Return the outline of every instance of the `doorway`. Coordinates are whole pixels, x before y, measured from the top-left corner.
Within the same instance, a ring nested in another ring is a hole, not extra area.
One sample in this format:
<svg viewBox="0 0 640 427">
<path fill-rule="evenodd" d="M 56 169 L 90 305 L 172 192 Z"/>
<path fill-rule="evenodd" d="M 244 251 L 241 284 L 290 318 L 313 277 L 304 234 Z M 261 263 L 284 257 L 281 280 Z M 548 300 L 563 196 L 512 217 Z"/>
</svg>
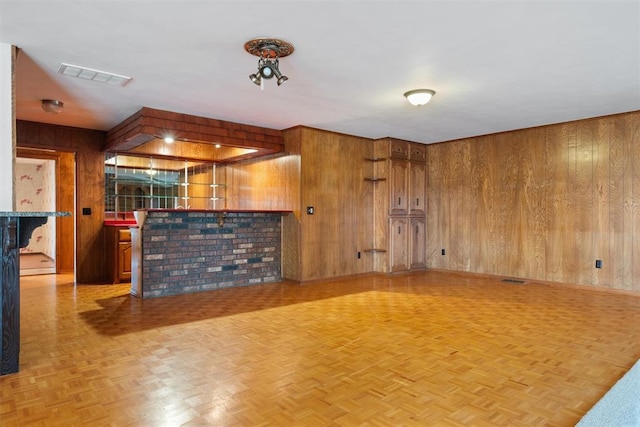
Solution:
<svg viewBox="0 0 640 427">
<path fill-rule="evenodd" d="M 74 212 L 75 188 L 75 153 L 36 149 L 18 148 L 16 159 L 16 211 L 63 211 Z M 28 246 L 20 250 L 20 275 L 75 273 L 75 230 L 73 217 L 50 217 L 45 225 L 35 229 Z"/>
<path fill-rule="evenodd" d="M 22 211 L 51 212 L 56 210 L 56 191 L 55 160 L 47 159 L 17 157 L 15 165 L 16 183 L 16 211 Z M 56 223 L 55 218 L 50 218 L 45 224 L 35 229 L 27 246 L 20 249 L 20 275 L 55 274 L 56 246 Z"/>
</svg>

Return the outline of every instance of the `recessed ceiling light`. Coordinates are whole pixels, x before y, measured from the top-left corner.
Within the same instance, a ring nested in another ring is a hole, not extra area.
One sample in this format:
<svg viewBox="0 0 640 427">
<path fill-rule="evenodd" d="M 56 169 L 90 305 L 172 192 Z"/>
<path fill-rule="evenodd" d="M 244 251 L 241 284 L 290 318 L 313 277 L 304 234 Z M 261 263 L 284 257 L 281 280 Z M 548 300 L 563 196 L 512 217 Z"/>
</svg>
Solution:
<svg viewBox="0 0 640 427">
<path fill-rule="evenodd" d="M 132 78 L 132 77 L 89 68 L 70 64 L 62 63 L 57 72 L 65 75 L 104 83 L 116 86 L 125 86 Z"/>
</svg>

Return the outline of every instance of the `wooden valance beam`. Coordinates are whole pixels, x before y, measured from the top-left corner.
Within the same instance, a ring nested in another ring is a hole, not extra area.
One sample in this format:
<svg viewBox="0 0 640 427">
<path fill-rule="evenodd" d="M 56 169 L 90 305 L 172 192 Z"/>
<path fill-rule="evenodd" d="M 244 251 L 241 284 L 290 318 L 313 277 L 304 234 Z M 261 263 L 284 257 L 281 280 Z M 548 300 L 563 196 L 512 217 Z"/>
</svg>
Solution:
<svg viewBox="0 0 640 427">
<path fill-rule="evenodd" d="M 284 140 L 282 131 L 260 127 L 195 116 L 143 107 L 143 108 L 108 131 L 103 151 L 123 153 L 137 148 L 151 141 L 161 139 L 167 136 L 171 136 L 177 141 L 200 143 L 255 150 L 255 152 L 247 153 L 243 150 L 238 150 L 244 154 L 229 158 L 223 160 L 229 162 L 278 153 L 284 151 Z"/>
</svg>

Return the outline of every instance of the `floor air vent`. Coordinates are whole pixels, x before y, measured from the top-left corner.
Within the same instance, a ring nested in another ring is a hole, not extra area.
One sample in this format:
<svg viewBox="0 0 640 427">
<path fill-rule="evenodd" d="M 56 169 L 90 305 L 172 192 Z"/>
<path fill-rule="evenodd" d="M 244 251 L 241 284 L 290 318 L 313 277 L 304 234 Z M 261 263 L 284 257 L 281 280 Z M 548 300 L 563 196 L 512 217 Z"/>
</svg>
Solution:
<svg viewBox="0 0 640 427">
<path fill-rule="evenodd" d="M 506 278 L 507 279 L 502 279 L 502 282 L 510 283 L 515 284 L 525 284 L 525 281 L 516 279 L 512 279 Z"/>
</svg>

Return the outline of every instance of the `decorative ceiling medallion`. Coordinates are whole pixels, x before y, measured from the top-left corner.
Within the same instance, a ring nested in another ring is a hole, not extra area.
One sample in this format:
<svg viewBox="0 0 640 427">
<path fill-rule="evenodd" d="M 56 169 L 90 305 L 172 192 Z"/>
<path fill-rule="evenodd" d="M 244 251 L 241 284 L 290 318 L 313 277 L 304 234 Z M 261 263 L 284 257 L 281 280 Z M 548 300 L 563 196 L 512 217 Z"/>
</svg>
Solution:
<svg viewBox="0 0 640 427">
<path fill-rule="evenodd" d="M 261 37 L 250 40 L 245 43 L 244 48 L 250 54 L 266 59 L 272 59 L 285 57 L 293 53 L 294 49 L 292 44 L 283 40 L 272 38 Z"/>
</svg>

